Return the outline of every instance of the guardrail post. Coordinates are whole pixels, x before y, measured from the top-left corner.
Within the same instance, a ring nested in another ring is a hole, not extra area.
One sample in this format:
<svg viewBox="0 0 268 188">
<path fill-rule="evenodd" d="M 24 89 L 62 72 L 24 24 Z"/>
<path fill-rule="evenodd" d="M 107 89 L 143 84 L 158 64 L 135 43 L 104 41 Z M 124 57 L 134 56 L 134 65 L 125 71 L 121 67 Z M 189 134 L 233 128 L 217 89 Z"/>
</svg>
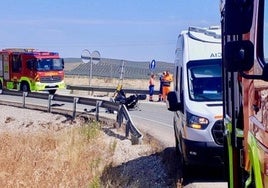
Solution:
<svg viewBox="0 0 268 188">
<path fill-rule="evenodd" d="M 119 128 L 120 128 L 123 122 L 123 110 L 122 105 L 120 105 L 117 115 L 117 122 L 119 126 Z"/>
<path fill-rule="evenodd" d="M 99 121 L 99 109 L 102 103 L 102 101 L 96 101 L 96 109 L 95 113 L 96 117 L 96 121 Z"/>
<path fill-rule="evenodd" d="M 49 95 L 48 98 L 48 111 L 50 114 L 51 110 L 51 100 L 53 99 L 53 95 Z"/>
<path fill-rule="evenodd" d="M 128 119 L 126 123 L 126 128 L 125 137 L 128 138 L 129 137 L 130 127 L 130 123 L 131 123 Z"/>
<path fill-rule="evenodd" d="M 28 93 L 29 92 L 23 92 L 23 96 L 22 107 L 25 108 L 25 105 L 26 97 Z"/>
<path fill-rule="evenodd" d="M 141 143 L 142 137 L 143 137 L 141 133 L 135 126 L 133 123 L 133 122 L 126 107 L 124 106 L 126 105 L 122 105 L 122 113 L 127 122 L 126 123 L 126 137 L 129 137 L 129 133 L 131 133 L 131 138 L 132 144 L 137 144 Z"/>
<path fill-rule="evenodd" d="M 74 97 L 73 102 L 73 116 L 72 116 L 74 120 L 76 116 L 76 109 L 77 103 L 79 99 L 80 98 Z"/>
<path fill-rule="evenodd" d="M 142 138 L 135 137 L 134 135 L 131 135 L 131 143 L 134 145 L 141 144 L 142 142 Z"/>
</svg>

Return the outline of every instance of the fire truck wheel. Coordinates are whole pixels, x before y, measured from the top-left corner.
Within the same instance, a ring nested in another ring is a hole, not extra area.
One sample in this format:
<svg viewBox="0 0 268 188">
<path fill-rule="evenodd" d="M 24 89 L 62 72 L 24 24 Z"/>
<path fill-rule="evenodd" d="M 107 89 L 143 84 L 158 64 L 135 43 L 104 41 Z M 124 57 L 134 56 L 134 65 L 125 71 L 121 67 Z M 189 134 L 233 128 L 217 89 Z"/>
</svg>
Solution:
<svg viewBox="0 0 268 188">
<path fill-rule="evenodd" d="M 29 92 L 30 90 L 29 85 L 27 83 L 23 82 L 22 84 L 21 82 L 21 88 L 20 88 L 22 92 Z"/>
<path fill-rule="evenodd" d="M 54 95 L 56 92 L 56 90 L 49 90 L 49 94 Z"/>
</svg>

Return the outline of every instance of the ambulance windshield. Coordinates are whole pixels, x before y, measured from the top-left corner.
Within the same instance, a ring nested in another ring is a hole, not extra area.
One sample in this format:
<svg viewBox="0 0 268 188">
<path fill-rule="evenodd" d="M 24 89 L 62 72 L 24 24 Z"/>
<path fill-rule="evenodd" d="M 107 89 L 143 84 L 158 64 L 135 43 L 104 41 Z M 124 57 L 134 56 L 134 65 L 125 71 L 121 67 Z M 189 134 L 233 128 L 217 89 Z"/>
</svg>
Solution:
<svg viewBox="0 0 268 188">
<path fill-rule="evenodd" d="M 222 99 L 222 76 L 221 63 L 221 59 L 213 59 L 209 60 L 202 60 L 190 61 L 187 65 L 188 80 L 189 90 L 190 99 L 191 99 L 195 101 L 221 101 Z"/>
<path fill-rule="evenodd" d="M 44 59 L 38 59 L 36 65 L 36 70 L 41 71 L 48 71 L 53 70 L 51 71 L 55 70 L 57 71 L 59 70 L 63 70 L 63 63 L 62 59 L 55 59 L 51 58 L 48 58 Z"/>
</svg>

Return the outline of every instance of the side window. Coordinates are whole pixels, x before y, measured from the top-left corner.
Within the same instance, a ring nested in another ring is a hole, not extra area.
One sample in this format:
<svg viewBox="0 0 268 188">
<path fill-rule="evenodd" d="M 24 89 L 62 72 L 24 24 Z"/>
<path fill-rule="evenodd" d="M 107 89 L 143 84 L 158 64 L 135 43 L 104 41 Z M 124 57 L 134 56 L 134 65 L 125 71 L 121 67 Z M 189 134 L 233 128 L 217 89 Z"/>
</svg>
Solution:
<svg viewBox="0 0 268 188">
<path fill-rule="evenodd" d="M 22 67 L 21 58 L 21 56 L 17 54 L 13 54 L 12 57 L 12 72 L 20 72 Z"/>
<path fill-rule="evenodd" d="M 178 84 L 179 72 L 179 68 L 180 67 L 176 66 L 176 71 L 175 76 L 176 74 L 175 80 L 174 84 L 175 82 L 175 91 L 178 91 Z"/>
<path fill-rule="evenodd" d="M 33 60 L 27 60 L 26 64 L 27 68 L 28 69 L 33 70 L 35 68 L 33 67 L 34 63 Z"/>
<path fill-rule="evenodd" d="M 175 91 L 179 91 L 177 92 L 181 93 L 183 88 L 182 87 L 183 80 L 181 79 L 183 78 L 182 75 L 182 67 L 178 66 L 176 66 L 175 80 L 174 84 L 175 82 Z"/>
<path fill-rule="evenodd" d="M 181 66 L 180 69 L 180 75 L 179 73 L 180 79 L 179 78 L 180 82 L 179 85 L 180 89 L 180 93 L 183 93 L 183 81 L 184 83 L 183 78 L 183 70 Z"/>
<path fill-rule="evenodd" d="M 263 37 L 264 57 L 267 64 L 268 62 L 268 1 L 263 2 L 265 3 L 264 12 L 264 31 L 263 35 L 264 39 Z"/>
<path fill-rule="evenodd" d="M 184 91 L 183 86 L 184 88 L 183 82 L 184 84 L 183 77 L 183 70 L 181 66 L 179 72 L 181 73 L 179 74 L 180 78 L 179 80 L 180 80 L 179 86 L 180 98 L 180 99 L 182 106 L 181 112 L 184 113 L 184 98 L 183 89 Z"/>
</svg>

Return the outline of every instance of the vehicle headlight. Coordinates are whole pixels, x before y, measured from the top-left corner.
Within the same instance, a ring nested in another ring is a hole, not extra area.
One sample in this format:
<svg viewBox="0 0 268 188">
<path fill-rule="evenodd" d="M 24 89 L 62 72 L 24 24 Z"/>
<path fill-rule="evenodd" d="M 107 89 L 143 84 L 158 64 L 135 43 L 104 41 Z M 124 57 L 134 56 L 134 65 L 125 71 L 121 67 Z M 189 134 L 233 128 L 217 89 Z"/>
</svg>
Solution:
<svg viewBox="0 0 268 188">
<path fill-rule="evenodd" d="M 188 112 L 187 113 L 187 126 L 188 126 L 195 129 L 206 129 L 209 123 L 209 120 L 206 118 L 194 115 Z"/>
</svg>

